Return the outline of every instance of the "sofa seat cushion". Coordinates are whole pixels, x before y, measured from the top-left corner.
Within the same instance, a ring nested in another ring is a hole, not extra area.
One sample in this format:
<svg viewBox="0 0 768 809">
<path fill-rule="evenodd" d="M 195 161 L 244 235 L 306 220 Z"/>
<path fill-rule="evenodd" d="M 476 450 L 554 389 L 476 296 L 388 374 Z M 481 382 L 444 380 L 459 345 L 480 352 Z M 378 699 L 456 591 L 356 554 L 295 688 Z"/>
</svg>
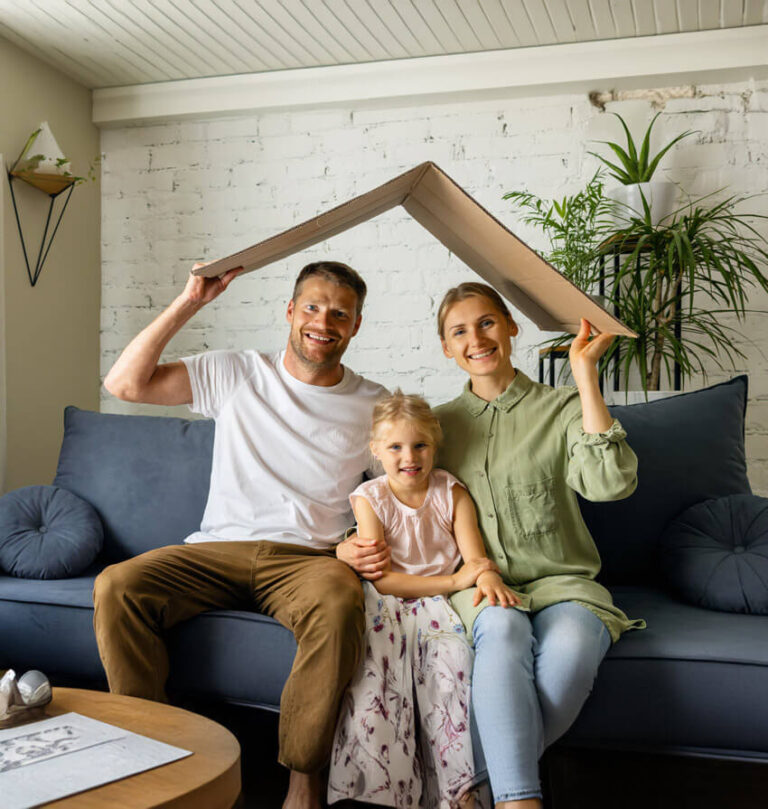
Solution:
<svg viewBox="0 0 768 809">
<path fill-rule="evenodd" d="M 568 743 L 644 749 L 652 746 L 657 752 L 705 749 L 724 755 L 739 753 L 768 759 L 768 701 L 763 698 L 768 688 L 768 616 L 733 614 L 706 610 L 680 602 L 662 591 L 636 587 L 613 587 L 612 591 L 617 605 L 630 614 L 645 617 L 648 629 L 627 634 L 607 652 L 592 693 L 575 725 L 564 739 Z"/>
<path fill-rule="evenodd" d="M 93 611 L 91 594 L 96 571 L 76 578 L 46 581 L 21 579 L 0 575 L 0 668 L 13 668 L 19 671 L 38 669 L 54 679 L 64 677 L 85 684 L 100 684 L 105 679 L 93 632 Z"/>
<path fill-rule="evenodd" d="M 296 648 L 293 634 L 271 618 L 252 611 L 218 610 L 205 613 L 172 629 L 167 637 L 172 669 L 169 690 L 194 695 L 272 709 L 278 709 L 283 685 L 290 671 Z M 19 579 L 0 575 L 0 668 L 39 669 L 50 675 L 61 675 L 89 682 L 105 682 L 93 630 L 92 588 L 97 570 L 92 570 L 90 575 L 64 580 L 43 581 Z"/>
<path fill-rule="evenodd" d="M 92 611 L 93 605 L 92 597 L 93 583 L 101 567 L 94 566 L 80 576 L 66 579 L 58 579 L 49 581 L 21 579 L 0 574 L 0 601 L 6 601 L 57 606 L 84 608 Z"/>
<path fill-rule="evenodd" d="M 174 628 L 168 639 L 171 667 L 169 690 L 199 696 L 205 699 L 220 699 L 231 702 L 275 710 L 279 709 L 282 690 L 294 660 L 296 644 L 293 634 L 275 620 L 257 612 L 233 610 L 218 610 L 205 613 Z"/>
</svg>

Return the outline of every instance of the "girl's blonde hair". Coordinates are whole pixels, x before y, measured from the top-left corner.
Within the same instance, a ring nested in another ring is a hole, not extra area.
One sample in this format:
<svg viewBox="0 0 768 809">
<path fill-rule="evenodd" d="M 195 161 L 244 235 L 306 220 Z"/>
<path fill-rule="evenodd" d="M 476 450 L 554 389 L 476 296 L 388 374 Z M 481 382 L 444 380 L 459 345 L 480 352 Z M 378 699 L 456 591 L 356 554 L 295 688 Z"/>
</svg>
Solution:
<svg viewBox="0 0 768 809">
<path fill-rule="evenodd" d="M 448 290 L 444 296 L 439 307 L 437 318 L 438 331 L 439 337 L 444 338 L 445 321 L 452 306 L 459 302 L 471 297 L 486 297 L 500 314 L 507 318 L 512 324 L 516 323 L 506 303 L 497 291 L 490 286 L 479 282 L 466 282 Z"/>
<path fill-rule="evenodd" d="M 438 419 L 425 399 L 417 395 L 406 395 L 398 388 L 393 394 L 378 401 L 373 410 L 372 425 L 372 439 L 377 440 L 377 434 L 382 424 L 399 420 L 403 420 L 416 424 L 435 447 L 442 440 L 442 431 Z"/>
</svg>

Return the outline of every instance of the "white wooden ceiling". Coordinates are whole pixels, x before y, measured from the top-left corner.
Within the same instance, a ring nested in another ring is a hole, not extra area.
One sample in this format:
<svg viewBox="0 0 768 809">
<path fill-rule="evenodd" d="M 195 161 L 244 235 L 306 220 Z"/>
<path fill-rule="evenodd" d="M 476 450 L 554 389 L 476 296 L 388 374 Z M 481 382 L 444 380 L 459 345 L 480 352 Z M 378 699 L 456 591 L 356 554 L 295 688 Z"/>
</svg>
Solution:
<svg viewBox="0 0 768 809">
<path fill-rule="evenodd" d="M 481 51 L 756 25 L 768 22 L 768 0 L 0 0 L 0 34 L 92 89 L 176 80 Z"/>
</svg>

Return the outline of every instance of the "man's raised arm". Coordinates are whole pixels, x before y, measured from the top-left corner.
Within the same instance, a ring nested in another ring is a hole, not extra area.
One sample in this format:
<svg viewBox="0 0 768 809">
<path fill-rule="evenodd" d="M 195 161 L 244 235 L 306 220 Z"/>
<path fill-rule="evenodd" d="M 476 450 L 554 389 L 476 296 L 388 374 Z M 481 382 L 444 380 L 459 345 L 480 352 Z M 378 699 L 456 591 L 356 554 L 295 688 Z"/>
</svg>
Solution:
<svg viewBox="0 0 768 809">
<path fill-rule="evenodd" d="M 148 326 L 129 343 L 105 378 L 104 386 L 113 396 L 126 401 L 170 406 L 192 403 L 192 392 L 188 372 L 183 362 L 158 364 L 162 352 L 173 336 L 205 305 L 219 296 L 243 269 L 239 268 L 229 271 L 219 278 L 207 278 L 191 275 L 182 293 Z M 205 265 L 195 264 L 194 269 Z"/>
</svg>

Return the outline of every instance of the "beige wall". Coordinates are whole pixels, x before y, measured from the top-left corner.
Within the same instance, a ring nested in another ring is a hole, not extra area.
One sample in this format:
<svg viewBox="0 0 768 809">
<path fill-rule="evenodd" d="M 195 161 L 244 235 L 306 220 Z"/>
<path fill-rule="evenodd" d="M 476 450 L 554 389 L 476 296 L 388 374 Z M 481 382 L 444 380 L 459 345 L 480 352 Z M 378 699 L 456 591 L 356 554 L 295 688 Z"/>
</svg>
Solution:
<svg viewBox="0 0 768 809">
<path fill-rule="evenodd" d="M 3 172 L 0 205 L 3 232 L 0 241 L 0 340 L 0 405 L 5 424 L 5 441 L 0 417 L 0 454 L 5 443 L 5 460 L 0 465 L 0 487 L 6 490 L 37 483 L 52 482 L 62 435 L 62 411 L 67 404 L 98 410 L 99 384 L 100 234 L 100 193 L 98 183 L 90 182 L 76 187 L 38 282 L 32 289 L 28 281 L 7 182 Z M 91 92 L 0 37 L 0 149 L 6 168 L 15 160 L 30 132 L 47 119 L 64 154 L 71 159 L 74 174 L 84 174 L 99 151 L 99 132 L 91 122 Z M 36 257 L 49 200 L 43 193 L 16 182 L 17 197 L 28 251 Z"/>
</svg>

